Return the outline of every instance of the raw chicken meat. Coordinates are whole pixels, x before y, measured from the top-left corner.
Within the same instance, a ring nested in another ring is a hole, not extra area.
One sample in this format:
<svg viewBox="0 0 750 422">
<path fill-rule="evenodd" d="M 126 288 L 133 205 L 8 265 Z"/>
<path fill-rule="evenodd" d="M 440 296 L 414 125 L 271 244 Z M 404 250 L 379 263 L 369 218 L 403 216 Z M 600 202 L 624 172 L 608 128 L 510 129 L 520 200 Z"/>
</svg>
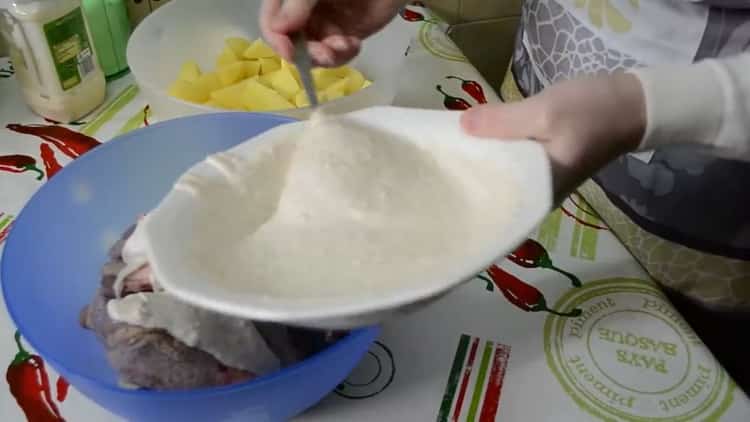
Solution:
<svg viewBox="0 0 750 422">
<path fill-rule="evenodd" d="M 209 353 L 181 342 L 162 329 L 145 328 L 112 320 L 108 314 L 107 303 L 116 298 L 114 284 L 118 274 L 125 266 L 122 257 L 123 246 L 136 228 L 133 224 L 112 247 L 109 252 L 109 261 L 103 266 L 101 283 L 91 303 L 82 310 L 79 320 L 82 326 L 95 332 L 105 348 L 109 362 L 120 376 L 123 385 L 162 390 L 187 389 L 226 385 L 249 380 L 261 374 L 225 366 Z M 325 347 L 340 336 L 328 333 L 292 328 L 270 323 L 255 323 L 254 326 L 283 366 L 299 361 Z M 153 291 L 150 267 L 146 264 L 125 277 L 120 296 Z"/>
</svg>

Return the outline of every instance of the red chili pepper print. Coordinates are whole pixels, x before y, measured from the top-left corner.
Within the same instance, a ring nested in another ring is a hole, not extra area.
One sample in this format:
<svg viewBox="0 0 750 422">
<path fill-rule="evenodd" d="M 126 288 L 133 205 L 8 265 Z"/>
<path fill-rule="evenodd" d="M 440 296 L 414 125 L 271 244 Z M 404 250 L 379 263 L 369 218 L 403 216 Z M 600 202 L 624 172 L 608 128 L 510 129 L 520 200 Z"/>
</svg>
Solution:
<svg viewBox="0 0 750 422">
<path fill-rule="evenodd" d="M 12 215 L 7 214 L 3 212 L 0 212 L 0 244 L 2 244 L 7 237 L 13 222 L 14 218 Z"/>
<path fill-rule="evenodd" d="M 583 200 L 579 193 L 575 193 L 574 195 L 570 195 L 567 199 L 579 210 L 588 215 L 594 217 L 598 219 L 599 217 L 598 215 L 590 210 L 589 210 L 587 206 L 582 206 L 579 201 L 583 201 Z M 577 201 L 574 197 L 578 198 Z"/>
<path fill-rule="evenodd" d="M 560 208 L 563 214 L 572 219 L 577 223 L 584 226 L 592 228 L 598 230 L 608 230 L 608 227 L 591 223 L 588 222 L 580 218 L 570 211 L 566 209 L 564 205 L 561 205 Z"/>
<path fill-rule="evenodd" d="M 479 276 L 481 279 L 492 282 L 511 304 L 524 311 L 529 312 L 546 312 L 564 317 L 578 317 L 582 313 L 581 309 L 576 308 L 568 312 L 562 312 L 548 308 L 544 295 L 537 289 L 497 266 L 498 265 L 494 265 L 487 269 L 489 280 L 483 276 Z"/>
<path fill-rule="evenodd" d="M 418 12 L 409 9 L 405 7 L 399 11 L 399 15 L 405 20 L 409 22 L 415 22 L 424 21 L 425 19 L 424 15 Z"/>
<path fill-rule="evenodd" d="M 546 249 L 538 242 L 532 239 L 528 239 L 508 256 L 509 260 L 522 267 L 527 268 L 546 268 L 557 272 L 567 277 L 571 282 L 574 287 L 579 287 L 582 285 L 580 279 L 575 275 L 559 268 L 554 265 Z"/>
<path fill-rule="evenodd" d="M 435 20 L 427 17 L 422 13 L 412 10 L 407 7 L 403 7 L 399 12 L 400 17 L 408 22 L 424 22 L 434 24 L 439 23 Z M 425 8 L 425 5 L 421 2 L 411 2 L 410 6 Z"/>
<path fill-rule="evenodd" d="M 485 277 L 481 274 L 480 274 L 476 276 L 476 278 L 486 283 L 485 285 L 485 289 L 490 292 L 494 291 L 494 285 L 491 279 L 489 279 Z"/>
<path fill-rule="evenodd" d="M 461 86 L 462 90 L 471 96 L 475 100 L 481 104 L 486 104 L 487 102 L 486 96 L 483 88 L 477 81 L 471 80 L 467 80 L 457 76 L 447 76 L 446 79 L 453 79 L 461 81 Z"/>
<path fill-rule="evenodd" d="M 87 124 L 86 122 L 80 121 L 74 121 L 66 124 L 76 126 L 81 126 Z M 56 125 L 58 125 L 64 123 L 52 119 L 46 118 L 43 119 L 47 122 Z"/>
<path fill-rule="evenodd" d="M 44 176 L 44 174 L 36 165 L 36 161 L 33 157 L 26 155 L 17 154 L 11 155 L 0 156 L 0 171 L 4 171 L 12 173 L 23 173 L 27 171 L 31 171 L 37 173 L 37 180 L 41 180 Z"/>
<path fill-rule="evenodd" d="M 19 133 L 32 135 L 52 144 L 60 151 L 71 158 L 75 159 L 101 144 L 98 140 L 83 134 L 58 125 L 32 125 L 8 124 L 6 128 Z"/>
<path fill-rule="evenodd" d="M 466 110 L 472 107 L 471 104 L 462 98 L 458 97 L 452 96 L 444 91 L 441 85 L 436 86 L 437 91 L 441 93 L 444 97 L 443 104 L 446 109 L 451 110 Z"/>
<path fill-rule="evenodd" d="M 58 402 L 64 402 L 67 396 L 69 389 L 69 384 L 62 376 L 58 376 L 56 384 L 56 398 Z"/>
<path fill-rule="evenodd" d="M 40 155 L 42 159 L 44 164 L 47 177 L 48 180 L 52 178 L 62 167 L 57 160 L 54 152 L 50 146 L 43 142 L 40 146 Z"/>
<path fill-rule="evenodd" d="M 65 422 L 52 398 L 48 376 L 42 359 L 37 355 L 32 354 L 25 350 L 20 339 L 20 332 L 15 332 L 15 340 L 18 348 L 18 352 L 6 370 L 6 378 L 12 394 L 29 422 Z"/>
<path fill-rule="evenodd" d="M 150 105 L 146 105 L 143 110 L 143 120 L 144 126 L 148 126 L 150 125 L 148 119 L 150 112 Z"/>
<path fill-rule="evenodd" d="M 572 219 L 578 223 L 578 224 L 598 230 L 609 230 L 609 228 L 603 225 L 588 222 L 581 218 L 580 218 L 574 213 L 566 209 L 564 202 L 560 207 L 560 210 L 568 217 Z M 576 208 L 586 214 L 599 220 L 599 216 L 587 209 L 587 207 L 580 205 L 577 201 L 573 199 L 573 196 L 569 196 L 568 201 L 572 203 Z"/>
</svg>

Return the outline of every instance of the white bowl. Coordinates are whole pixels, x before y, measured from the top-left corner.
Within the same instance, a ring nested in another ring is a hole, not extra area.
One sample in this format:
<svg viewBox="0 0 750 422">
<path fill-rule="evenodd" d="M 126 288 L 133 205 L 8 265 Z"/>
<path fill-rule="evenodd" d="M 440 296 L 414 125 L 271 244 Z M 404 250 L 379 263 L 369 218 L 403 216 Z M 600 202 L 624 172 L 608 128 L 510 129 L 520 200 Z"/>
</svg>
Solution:
<svg viewBox="0 0 750 422">
<path fill-rule="evenodd" d="M 485 223 L 486 233 L 496 233 L 477 244 L 461 258 L 461 262 L 449 263 L 440 274 L 427 276 L 420 283 L 390 287 L 375 295 L 309 298 L 268 297 L 259 292 L 238 293 L 209 282 L 190 268 L 195 259 L 189 245 L 198 243 L 193 226 L 206 224 L 205 217 L 217 218 L 216 205 L 210 201 L 204 201 L 183 190 L 173 188 L 143 222 L 149 260 L 157 278 L 166 290 L 188 303 L 250 319 L 322 328 L 348 328 L 378 323 L 393 315 L 415 309 L 439 297 L 477 274 L 513 250 L 546 216 L 552 205 L 552 190 L 550 165 L 544 149 L 537 141 L 495 141 L 477 140 L 462 133 L 459 123 L 460 113 L 390 107 L 373 107 L 345 115 L 359 124 L 402 137 L 424 147 L 447 147 L 459 153 L 504 170 L 507 182 L 513 185 L 514 201 L 506 205 L 514 210 L 508 220 L 497 227 L 493 221 Z M 284 140 L 305 130 L 305 121 L 278 126 L 229 150 L 241 155 L 252 156 L 260 145 Z M 195 175 L 224 183 L 224 175 L 204 160 L 187 171 L 186 175 Z"/>
<path fill-rule="evenodd" d="M 215 108 L 188 102 L 169 96 L 167 91 L 185 61 L 194 60 L 204 69 L 214 69 L 216 58 L 223 46 L 226 37 L 241 36 L 251 39 L 259 38 L 258 16 L 261 0 L 173 0 L 150 15 L 136 28 L 129 41 L 127 51 L 127 60 L 134 77 L 154 112 L 162 119 L 220 111 Z M 335 113 L 351 111 L 369 106 L 390 104 L 395 96 L 397 75 L 410 39 L 409 30 L 401 22 L 395 20 L 382 31 L 364 43 L 362 53 L 351 64 L 363 73 L 374 84 L 352 95 L 327 103 L 328 110 Z M 309 108 L 273 111 L 295 118 L 306 118 L 310 112 Z"/>
</svg>

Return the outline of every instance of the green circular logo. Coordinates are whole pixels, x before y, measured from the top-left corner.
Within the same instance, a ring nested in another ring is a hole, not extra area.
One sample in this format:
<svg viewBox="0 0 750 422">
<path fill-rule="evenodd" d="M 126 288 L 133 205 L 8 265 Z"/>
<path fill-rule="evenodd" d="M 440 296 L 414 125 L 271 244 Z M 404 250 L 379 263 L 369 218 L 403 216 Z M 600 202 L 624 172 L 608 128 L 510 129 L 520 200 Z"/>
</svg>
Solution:
<svg viewBox="0 0 750 422">
<path fill-rule="evenodd" d="M 419 40 L 426 50 L 438 57 L 448 60 L 463 62 L 468 61 L 462 52 L 448 36 L 445 30 L 446 24 L 429 22 L 424 22 L 421 27 L 419 33 Z"/>
<path fill-rule="evenodd" d="M 544 341 L 547 363 L 566 392 L 585 410 L 606 420 L 674 422 L 713 419 L 721 415 L 731 403 L 735 385 L 698 337 L 653 283 L 641 280 L 618 278 L 585 283 L 582 288 L 569 291 L 553 306 L 557 309 L 581 308 L 583 312 L 578 318 L 566 318 L 555 315 L 548 316 L 545 323 Z"/>
</svg>

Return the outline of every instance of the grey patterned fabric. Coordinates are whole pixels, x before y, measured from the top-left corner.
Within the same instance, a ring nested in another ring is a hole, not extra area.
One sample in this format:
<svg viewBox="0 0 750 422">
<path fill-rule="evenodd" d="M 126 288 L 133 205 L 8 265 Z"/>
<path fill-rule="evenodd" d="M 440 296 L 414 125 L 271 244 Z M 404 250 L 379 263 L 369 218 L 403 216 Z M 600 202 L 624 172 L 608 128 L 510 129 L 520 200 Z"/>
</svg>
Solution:
<svg viewBox="0 0 750 422">
<path fill-rule="evenodd" d="M 750 261 L 750 206 L 745 205 L 750 199 L 750 164 L 718 158 L 709 151 L 670 148 L 656 151 L 649 164 L 631 156 L 624 156 L 612 163 L 594 178 L 615 205 L 621 208 L 634 222 L 653 234 L 700 251 Z M 512 67 L 513 75 L 520 90 L 525 95 L 532 95 L 543 89 L 545 84 L 600 72 L 611 72 L 641 65 L 636 52 L 620 52 L 608 47 L 606 40 L 597 36 L 555 0 L 531 0 L 524 3 L 522 23 L 518 33 Z M 705 5 L 709 8 L 706 30 L 696 51 L 695 60 L 727 56 L 750 50 L 750 8 L 750 2 L 722 0 L 709 3 L 734 6 L 732 9 Z"/>
<path fill-rule="evenodd" d="M 525 43 L 534 62 L 545 79 L 550 82 L 574 78 L 581 75 L 627 69 L 640 65 L 633 57 L 606 47 L 604 39 L 598 37 L 575 17 L 564 9 L 555 1 L 534 0 L 526 2 L 522 15 L 522 21 L 527 29 L 525 35 Z"/>
<path fill-rule="evenodd" d="M 750 49 L 750 2 L 740 2 L 746 4 L 747 9 L 729 9 L 714 7 L 710 8 L 707 28 L 697 52 L 695 59 L 698 60 L 706 58 L 730 56 Z M 722 3 L 731 3 L 728 0 Z"/>
</svg>

